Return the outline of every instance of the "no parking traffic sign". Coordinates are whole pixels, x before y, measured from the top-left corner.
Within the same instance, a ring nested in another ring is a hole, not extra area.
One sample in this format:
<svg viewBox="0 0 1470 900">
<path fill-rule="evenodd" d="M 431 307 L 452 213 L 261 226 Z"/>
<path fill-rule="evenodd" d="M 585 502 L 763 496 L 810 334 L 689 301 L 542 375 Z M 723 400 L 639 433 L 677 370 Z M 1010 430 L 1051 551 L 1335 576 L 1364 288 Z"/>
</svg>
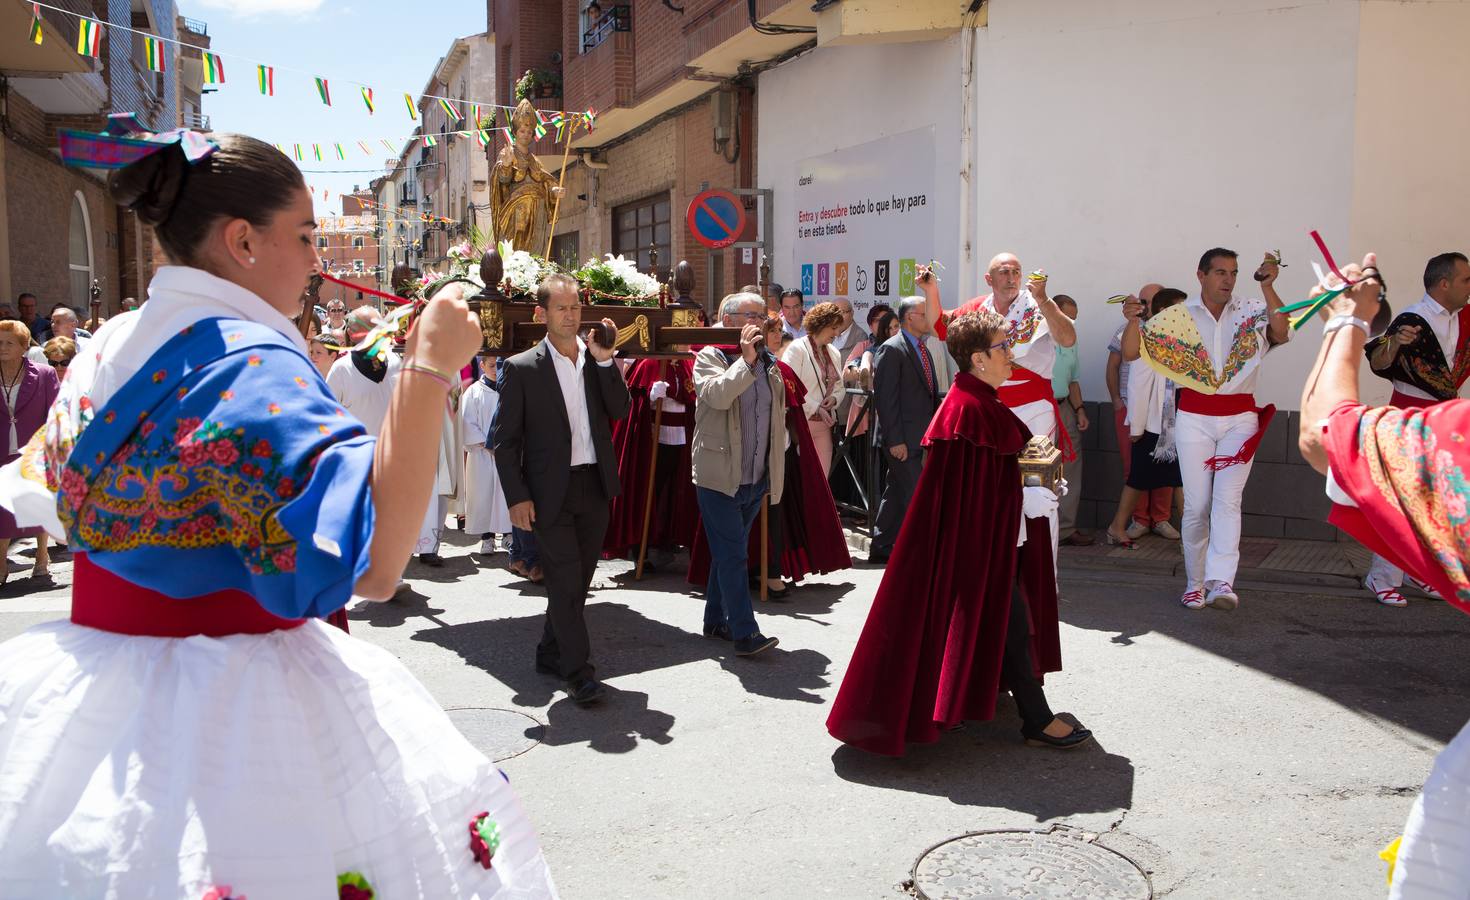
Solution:
<svg viewBox="0 0 1470 900">
<path fill-rule="evenodd" d="M 694 239 L 703 246 L 712 249 L 721 249 L 736 242 L 746 226 L 746 217 L 742 201 L 736 196 L 728 191 L 713 189 L 699 193 L 691 200 L 686 215 L 686 221 Z"/>
</svg>

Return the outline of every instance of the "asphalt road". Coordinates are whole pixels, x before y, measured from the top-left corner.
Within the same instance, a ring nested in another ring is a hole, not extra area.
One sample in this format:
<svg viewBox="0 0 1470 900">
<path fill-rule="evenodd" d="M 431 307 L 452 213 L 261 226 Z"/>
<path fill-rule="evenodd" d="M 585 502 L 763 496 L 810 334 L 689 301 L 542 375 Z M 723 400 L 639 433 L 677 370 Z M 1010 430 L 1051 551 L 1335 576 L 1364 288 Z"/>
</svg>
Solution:
<svg viewBox="0 0 1470 900">
<path fill-rule="evenodd" d="M 1371 898 L 1386 894 L 1378 850 L 1398 833 L 1435 754 L 1470 717 L 1470 619 L 1439 602 L 1414 601 L 1405 609 L 1382 608 L 1359 596 L 1323 596 L 1298 589 L 1243 594 L 1240 610 L 1188 612 L 1174 602 L 1179 585 L 1158 577 L 1089 572 L 1063 577 L 1063 672 L 1047 678 L 1052 705 L 1076 716 L 1098 735 L 1093 745 L 1068 753 L 1024 747 L 1008 703 L 995 723 L 974 723 L 899 760 L 873 757 L 833 742 L 822 725 L 882 572 L 863 567 L 814 580 L 783 603 L 758 608 L 763 630 L 782 639 L 779 649 L 747 660 L 700 636 L 701 602 L 679 575 L 656 575 L 634 586 L 626 563 L 605 563 L 588 617 L 598 672 L 611 690 L 600 708 L 579 709 L 531 666 L 545 594 L 503 571 L 504 557 L 471 556 L 472 544 L 455 533 L 444 569 L 410 568 L 411 591 L 394 602 L 352 611 L 353 634 L 394 651 L 414 671 L 477 743 L 502 761 L 534 820 L 561 890 L 566 898 L 894 898 L 924 849 L 963 832 L 1061 823 L 1088 832 L 1148 870 L 1157 897 Z M 66 612 L 68 565 L 48 591 L 23 579 L 17 553 L 14 580 L 0 591 L 0 639 Z"/>
</svg>

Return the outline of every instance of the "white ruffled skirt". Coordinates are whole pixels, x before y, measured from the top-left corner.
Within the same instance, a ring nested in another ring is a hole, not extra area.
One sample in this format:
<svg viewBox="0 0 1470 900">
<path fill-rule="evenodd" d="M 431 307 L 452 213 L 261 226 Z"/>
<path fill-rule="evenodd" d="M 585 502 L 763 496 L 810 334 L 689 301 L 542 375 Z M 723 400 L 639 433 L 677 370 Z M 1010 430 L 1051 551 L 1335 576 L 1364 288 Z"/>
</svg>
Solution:
<svg viewBox="0 0 1470 900">
<path fill-rule="evenodd" d="M 557 895 L 531 824 L 500 770 L 464 740 L 426 690 L 389 653 L 317 620 L 298 628 L 261 635 L 177 638 L 129 637 L 64 622 L 46 623 L 0 645 L 0 898 L 15 900 L 176 898 L 197 900 L 221 884 L 255 900 L 318 900 L 337 897 L 337 875 L 357 871 L 383 900 L 474 898 L 552 898 Z M 487 810 L 502 838 L 489 871 L 476 861 L 470 848 L 470 821 Z"/>
</svg>

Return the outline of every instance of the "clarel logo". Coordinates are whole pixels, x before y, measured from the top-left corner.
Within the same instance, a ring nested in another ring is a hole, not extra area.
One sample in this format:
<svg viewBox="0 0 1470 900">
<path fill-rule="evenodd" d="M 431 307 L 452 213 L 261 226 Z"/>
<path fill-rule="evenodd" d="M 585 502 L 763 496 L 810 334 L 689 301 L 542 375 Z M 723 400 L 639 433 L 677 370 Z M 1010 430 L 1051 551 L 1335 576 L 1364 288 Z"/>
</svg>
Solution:
<svg viewBox="0 0 1470 900">
<path fill-rule="evenodd" d="M 798 186 L 803 186 L 810 185 L 813 180 L 813 176 L 809 174 L 807 175 L 799 176 Z"/>
</svg>

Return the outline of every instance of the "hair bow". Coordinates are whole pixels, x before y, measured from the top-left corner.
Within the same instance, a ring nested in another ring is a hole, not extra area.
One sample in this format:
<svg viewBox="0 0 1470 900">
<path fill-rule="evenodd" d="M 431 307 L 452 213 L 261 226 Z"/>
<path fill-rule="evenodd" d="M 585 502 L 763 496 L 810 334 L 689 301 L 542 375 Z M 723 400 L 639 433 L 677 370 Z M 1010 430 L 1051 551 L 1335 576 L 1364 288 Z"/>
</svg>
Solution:
<svg viewBox="0 0 1470 900">
<path fill-rule="evenodd" d="M 107 127 L 100 133 L 66 130 L 59 132 L 60 153 L 64 163 L 71 166 L 102 169 L 120 169 L 166 148 L 177 145 L 190 165 L 207 158 L 219 149 L 219 144 L 201 133 L 181 128 L 155 134 L 147 131 L 139 122 L 136 113 L 118 113 L 108 115 Z"/>
</svg>

